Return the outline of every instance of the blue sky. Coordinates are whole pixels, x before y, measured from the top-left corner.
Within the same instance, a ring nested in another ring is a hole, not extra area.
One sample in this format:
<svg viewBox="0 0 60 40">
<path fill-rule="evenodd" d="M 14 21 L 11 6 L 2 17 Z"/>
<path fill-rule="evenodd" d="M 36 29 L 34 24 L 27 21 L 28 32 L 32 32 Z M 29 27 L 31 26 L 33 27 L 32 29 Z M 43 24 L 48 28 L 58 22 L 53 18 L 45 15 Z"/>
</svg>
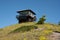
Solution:
<svg viewBox="0 0 60 40">
<path fill-rule="evenodd" d="M 52 23 L 56 23 L 57 24 L 60 20 L 60 0 L 0 0 L 0 28 L 2 28 L 6 26 L 12 25 L 18 23 L 17 18 L 16 20 L 17 10 L 19 10 L 30 9 L 34 11 L 35 12 L 37 17 L 37 22 L 39 17 L 40 18 L 42 15 L 46 15 L 46 20 L 47 18 L 46 22 Z"/>
</svg>

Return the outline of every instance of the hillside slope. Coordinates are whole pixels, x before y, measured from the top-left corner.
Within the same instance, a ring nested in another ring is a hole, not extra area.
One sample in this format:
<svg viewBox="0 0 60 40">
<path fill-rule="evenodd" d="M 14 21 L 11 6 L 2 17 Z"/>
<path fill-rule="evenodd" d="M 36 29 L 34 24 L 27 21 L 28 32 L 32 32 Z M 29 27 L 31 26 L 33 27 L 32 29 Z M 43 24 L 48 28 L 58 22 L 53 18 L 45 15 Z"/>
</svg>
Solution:
<svg viewBox="0 0 60 40">
<path fill-rule="evenodd" d="M 6 28 L 1 28 L 0 31 L 0 40 L 59 40 L 60 38 L 60 26 L 58 25 L 51 24 L 47 23 L 40 25 L 39 25 L 34 22 L 27 22 L 25 23 L 17 24 L 5 27 Z"/>
</svg>

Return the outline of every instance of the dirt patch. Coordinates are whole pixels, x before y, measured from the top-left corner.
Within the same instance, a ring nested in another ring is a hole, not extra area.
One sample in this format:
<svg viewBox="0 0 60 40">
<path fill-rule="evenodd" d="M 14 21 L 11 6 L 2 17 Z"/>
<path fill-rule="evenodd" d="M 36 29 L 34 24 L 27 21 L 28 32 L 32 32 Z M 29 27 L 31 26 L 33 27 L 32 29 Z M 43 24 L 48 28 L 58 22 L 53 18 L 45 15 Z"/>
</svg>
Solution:
<svg viewBox="0 0 60 40">
<path fill-rule="evenodd" d="M 60 40 L 60 33 L 54 32 L 49 36 L 49 40 Z"/>
</svg>

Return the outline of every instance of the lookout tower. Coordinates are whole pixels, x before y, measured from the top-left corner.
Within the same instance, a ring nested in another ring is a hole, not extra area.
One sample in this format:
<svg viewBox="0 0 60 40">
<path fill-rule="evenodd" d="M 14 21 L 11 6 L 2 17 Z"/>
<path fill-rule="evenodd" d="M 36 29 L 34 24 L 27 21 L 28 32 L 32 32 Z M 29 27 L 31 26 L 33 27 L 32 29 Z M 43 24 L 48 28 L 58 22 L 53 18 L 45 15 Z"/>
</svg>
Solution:
<svg viewBox="0 0 60 40">
<path fill-rule="evenodd" d="M 36 14 L 31 10 L 20 10 L 22 11 L 18 11 L 16 12 L 20 14 L 16 16 L 16 17 L 19 22 L 19 23 L 24 22 L 31 22 L 36 21 L 36 15 L 35 17 Z"/>
</svg>

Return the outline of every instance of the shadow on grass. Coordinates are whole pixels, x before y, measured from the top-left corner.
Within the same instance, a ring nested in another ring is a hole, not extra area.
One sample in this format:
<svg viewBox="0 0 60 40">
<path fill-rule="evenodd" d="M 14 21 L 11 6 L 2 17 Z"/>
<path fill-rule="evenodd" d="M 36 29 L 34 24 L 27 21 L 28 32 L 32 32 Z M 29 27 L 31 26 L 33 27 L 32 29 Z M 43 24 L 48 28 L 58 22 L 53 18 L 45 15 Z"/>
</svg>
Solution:
<svg viewBox="0 0 60 40">
<path fill-rule="evenodd" d="M 37 29 L 39 27 L 32 25 L 30 26 L 21 26 L 21 27 L 16 29 L 9 33 L 14 33 L 21 32 L 30 31 L 32 29 Z"/>
</svg>

